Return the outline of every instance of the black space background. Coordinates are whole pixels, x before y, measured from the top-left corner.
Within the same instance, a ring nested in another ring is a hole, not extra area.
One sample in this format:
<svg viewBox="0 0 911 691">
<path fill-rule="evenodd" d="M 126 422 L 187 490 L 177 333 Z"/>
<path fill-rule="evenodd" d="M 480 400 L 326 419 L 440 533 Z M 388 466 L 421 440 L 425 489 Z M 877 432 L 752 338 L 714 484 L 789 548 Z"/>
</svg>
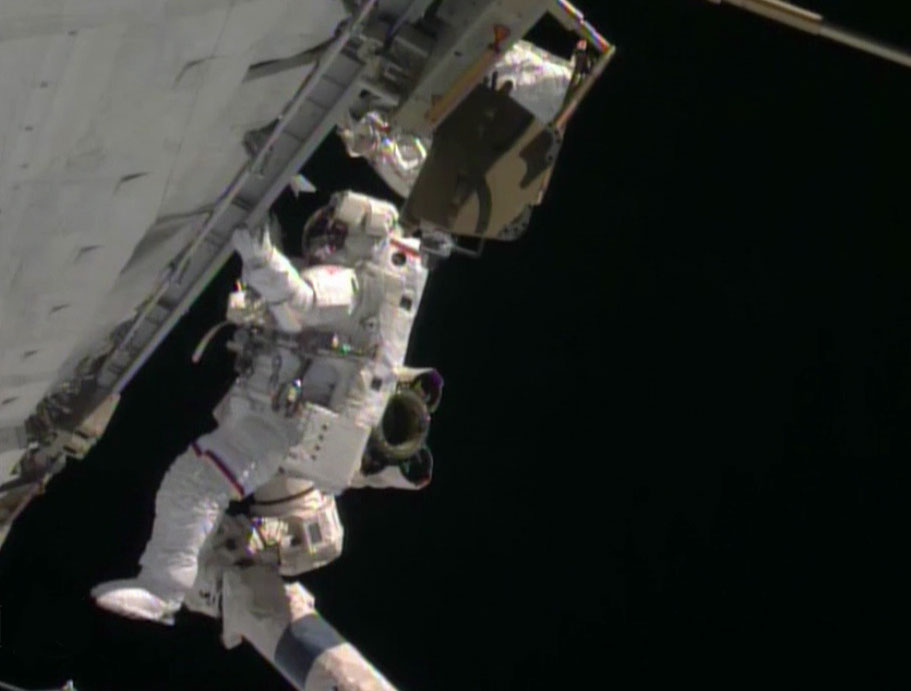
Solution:
<svg viewBox="0 0 911 691">
<path fill-rule="evenodd" d="M 350 492 L 339 502 L 347 530 L 346 553 L 332 566 L 304 578 L 325 616 L 404 690 L 608 688 L 627 670 L 680 673 L 666 651 L 687 651 L 700 676 L 734 655 L 749 660 L 730 681 L 779 670 L 822 649 L 827 671 L 861 663 L 869 647 L 879 649 L 873 671 L 905 645 L 907 460 L 911 446 L 911 211 L 907 200 L 911 72 L 697 0 L 581 3 L 590 18 L 622 51 L 572 127 L 548 199 L 519 244 L 491 247 L 481 262 L 454 258 L 431 276 L 409 361 L 438 366 L 448 381 L 431 439 L 437 465 L 434 484 L 422 494 Z M 0 680 L 47 687 L 73 677 L 80 689 L 284 689 L 284 682 L 247 646 L 228 653 L 219 646 L 216 623 L 186 614 L 173 630 L 121 620 L 93 609 L 87 590 L 101 580 L 130 574 L 150 529 L 155 489 L 174 455 L 212 424 L 207 414 L 231 381 L 230 361 L 213 350 L 200 367 L 188 362 L 197 340 L 217 320 L 239 265 L 235 259 L 129 388 L 109 432 L 89 458 L 71 466 L 23 516 L 0 554 Z M 911 47 L 911 10 L 893 2 L 814 2 L 834 19 Z M 346 161 L 333 140 L 306 170 L 322 191 L 348 187 L 389 196 L 363 166 Z M 297 206 L 288 197 L 279 202 L 285 223 L 296 223 L 325 196 Z"/>
</svg>

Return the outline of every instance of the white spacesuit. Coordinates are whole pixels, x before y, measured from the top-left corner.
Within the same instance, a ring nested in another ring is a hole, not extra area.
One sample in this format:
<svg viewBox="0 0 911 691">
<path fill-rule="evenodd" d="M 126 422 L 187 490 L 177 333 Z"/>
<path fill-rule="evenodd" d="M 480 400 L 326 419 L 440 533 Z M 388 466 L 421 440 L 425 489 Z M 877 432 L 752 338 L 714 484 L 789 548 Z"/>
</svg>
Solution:
<svg viewBox="0 0 911 691">
<path fill-rule="evenodd" d="M 281 472 L 308 480 L 330 495 L 352 486 L 420 488 L 429 482 L 433 460 L 423 446 L 429 424 L 429 410 L 419 402 L 433 398 L 428 381 L 440 388 L 433 375 L 403 367 L 406 347 L 428 274 L 419 240 L 402 237 L 393 205 L 349 192 L 335 195 L 328 207 L 315 214 L 305 230 L 305 253 L 318 264 L 299 271 L 271 245 L 268 231 L 255 236 L 244 228 L 235 232 L 234 243 L 244 262 L 244 281 L 256 291 L 255 299 L 248 290 L 232 295 L 228 318 L 242 325 L 233 342 L 240 376 L 214 413 L 220 427 L 196 440 L 167 471 L 156 499 L 156 518 L 137 578 L 104 584 L 92 591 L 99 606 L 126 616 L 169 623 L 197 577 L 198 554 L 230 502 L 248 495 Z"/>
</svg>

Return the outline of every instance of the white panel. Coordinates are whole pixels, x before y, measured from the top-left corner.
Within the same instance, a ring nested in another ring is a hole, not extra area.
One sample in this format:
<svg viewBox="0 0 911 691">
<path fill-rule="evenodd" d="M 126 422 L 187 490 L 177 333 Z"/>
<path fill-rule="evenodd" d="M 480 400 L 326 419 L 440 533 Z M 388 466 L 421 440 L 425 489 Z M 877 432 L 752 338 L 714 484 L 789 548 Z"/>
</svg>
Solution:
<svg viewBox="0 0 911 691">
<path fill-rule="evenodd" d="M 110 256 L 106 255 L 110 268 L 105 286 L 106 293 L 112 288 L 120 272 L 129 260 L 136 246 L 150 227 L 154 224 L 167 181 L 166 174 L 157 173 L 133 180 L 128 185 L 123 184 L 116 190 L 103 227 L 128 235 L 132 239 L 129 243 L 110 246 Z M 111 315 L 101 315 L 106 318 Z"/>
<path fill-rule="evenodd" d="M 290 0 L 252 0 L 234 7 L 229 14 L 225 29 L 220 39 L 215 53 L 220 56 L 247 53 L 258 40 L 272 30 L 282 17 L 288 6 Z"/>
<path fill-rule="evenodd" d="M 206 84 L 201 91 L 186 129 L 180 151 L 162 209 L 163 214 L 180 213 L 199 208 L 202 200 L 212 201 L 228 186 L 247 157 L 241 142 L 245 130 L 266 124 L 293 94 L 293 89 L 276 98 L 259 104 L 266 116 L 263 120 L 233 131 L 228 124 L 235 120 L 233 113 L 237 105 L 236 92 L 241 85 L 252 58 L 250 46 L 279 21 L 288 0 L 257 0 L 234 7 L 226 18 L 224 27 L 214 51 L 217 56 L 198 68 L 205 73 Z"/>
<path fill-rule="evenodd" d="M 0 353 L 0 371 L 6 375 L 35 375 L 49 372 L 53 373 L 72 348 L 72 343 L 62 340 L 38 340 L 12 347 Z"/>
<path fill-rule="evenodd" d="M 117 278 L 116 282 L 102 303 L 99 312 L 99 318 L 108 323 L 117 323 L 139 302 L 154 290 L 161 278 L 164 268 L 188 243 L 194 228 L 189 222 L 147 233 L 128 261 L 127 266 Z M 196 220 L 204 217 L 199 215 Z"/>
<path fill-rule="evenodd" d="M 186 238 L 186 230 L 164 239 L 167 250 L 151 253 L 124 276 L 125 290 L 114 290 L 119 276 L 142 239 L 161 214 L 186 212 L 213 203 L 247 158 L 240 143 L 244 132 L 272 120 L 299 86 L 309 67 L 244 84 L 243 79 L 252 61 L 296 54 L 328 39 L 345 13 L 340 2 L 327 0 L 0 0 L 0 422 L 24 420 L 50 385 L 63 362 L 88 349 L 103 326 L 120 320 L 150 289 Z"/>
<path fill-rule="evenodd" d="M 33 175 L 35 170 L 34 152 L 38 150 L 46 130 L 56 93 L 68 63 L 74 42 L 72 37 L 57 36 L 47 39 L 0 42 L 0 79 L 4 88 L 2 102 L 3 148 L 0 157 L 0 176 L 7 185 Z"/>
<path fill-rule="evenodd" d="M 43 290 L 49 285 L 77 288 L 82 286 L 71 282 L 74 272 L 70 266 L 81 242 L 80 234 L 102 228 L 112 198 L 114 182 L 105 180 L 75 180 L 63 182 L 37 182 L 20 185 L 14 211 L 19 211 L 18 204 L 25 204 L 18 217 L 20 232 L 10 236 L 5 244 L 5 250 L 11 255 L 19 257 L 22 267 L 16 276 L 9 277 L 8 290 L 13 291 L 26 289 Z M 87 272 L 90 283 L 99 280 L 95 272 Z M 109 242 L 113 243 L 117 240 L 110 237 Z"/>
<path fill-rule="evenodd" d="M 112 25 L 83 32 L 68 42 L 69 49 L 64 71 L 44 88 L 35 84 L 33 98 L 37 99 L 43 92 L 54 91 L 53 101 L 40 109 L 48 114 L 40 129 L 41 136 L 33 138 L 35 145 L 26 152 L 19 152 L 18 159 L 26 159 L 31 167 L 17 176 L 20 179 L 33 179 L 52 170 L 61 170 L 66 159 L 75 150 L 84 154 L 91 153 L 92 120 L 98 106 L 102 102 L 114 68 L 125 30 L 124 25 Z M 97 152 L 96 159 L 100 159 L 101 153 Z"/>
<path fill-rule="evenodd" d="M 201 14 L 252 0 L 1 0 L 0 5 L 0 41 L 21 38 L 64 34 L 70 31 L 79 31 L 113 23 L 134 23 L 159 19 L 163 16 L 172 19 Z"/>
<path fill-rule="evenodd" d="M 290 57 L 321 44 L 333 35 L 334 30 L 348 14 L 341 2 L 327 2 L 323 0 L 301 0 L 291 3 L 286 3 L 287 7 L 280 19 L 269 32 L 253 44 L 253 54 L 251 62 L 253 64 L 269 60 Z"/>
<path fill-rule="evenodd" d="M 274 119 L 277 105 L 285 103 L 291 98 L 304 77 L 313 68 L 308 66 L 271 77 L 244 83 L 238 82 L 232 90 L 223 92 L 229 99 L 218 112 L 195 113 L 193 128 L 196 136 L 187 139 L 177 162 L 162 210 L 163 213 L 178 213 L 199 207 L 199 199 L 215 199 L 230 183 L 248 156 L 242 144 L 243 135 L 250 130 L 265 126 Z M 241 72 L 232 76 L 242 78 L 246 72 L 247 62 L 244 58 Z M 214 61 L 213 69 L 221 69 L 222 62 L 237 58 Z"/>
<path fill-rule="evenodd" d="M 21 258 L 21 268 L 16 272 L 7 288 L 8 295 L 25 308 L 21 311 L 5 310 L 6 327 L 0 335 L 0 343 L 21 332 L 30 330 L 46 337 L 56 330 L 75 334 L 93 325 L 98 305 L 113 285 L 135 246 L 155 217 L 165 180 L 163 175 L 147 175 L 122 184 L 115 191 L 110 181 L 59 184 L 52 186 L 46 183 L 31 185 L 47 191 L 38 198 L 43 203 L 31 205 L 26 211 L 22 226 L 43 231 L 19 235 L 10 244 L 10 250 Z M 87 256 L 81 253 L 85 246 L 101 245 Z M 70 304 L 68 309 L 53 310 L 63 304 Z"/>
<path fill-rule="evenodd" d="M 4 426 L 19 423 L 27 418 L 41 399 L 50 381 L 38 381 L 33 383 L 24 384 L 19 386 L 4 386 L 0 396 L 0 425 Z"/>
</svg>

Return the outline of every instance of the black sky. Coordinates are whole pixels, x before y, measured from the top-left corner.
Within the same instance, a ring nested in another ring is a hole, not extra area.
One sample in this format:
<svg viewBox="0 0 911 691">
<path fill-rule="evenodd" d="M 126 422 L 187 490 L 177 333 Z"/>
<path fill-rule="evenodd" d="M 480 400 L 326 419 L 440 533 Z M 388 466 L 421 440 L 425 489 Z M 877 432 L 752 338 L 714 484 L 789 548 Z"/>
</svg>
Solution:
<svg viewBox="0 0 911 691">
<path fill-rule="evenodd" d="M 911 209 L 907 200 L 911 72 L 699 0 L 579 4 L 621 51 L 570 131 L 549 197 L 519 244 L 491 247 L 482 260 L 452 259 L 431 276 L 409 361 L 439 367 L 448 382 L 431 438 L 437 464 L 434 484 L 422 494 L 350 492 L 339 502 L 348 533 L 344 557 L 305 579 L 325 616 L 404 690 L 605 688 L 631 665 L 647 673 L 667 666 L 666 650 L 694 651 L 697 667 L 710 667 L 732 650 L 762 669 L 775 669 L 788 649 L 802 656 L 821 645 L 833 658 L 871 643 L 888 651 L 906 617 L 905 507 L 911 402 Z M 130 574 L 148 534 L 157 482 L 176 453 L 212 425 L 207 414 L 231 382 L 230 360 L 213 353 L 196 368 L 188 360 L 200 336 L 218 319 L 238 267 L 235 259 L 129 388 L 107 435 L 88 459 L 70 467 L 24 515 L 0 555 L 0 679 L 46 687 L 72 677 L 81 690 L 286 688 L 250 648 L 223 651 L 215 624 L 188 614 L 172 630 L 115 619 L 92 608 L 87 590 L 98 581 Z M 813 2 L 834 19 L 911 48 L 911 9 L 888 2 Z M 306 172 L 326 192 L 347 186 L 388 196 L 381 184 L 329 143 Z M 278 206 L 287 225 L 298 223 L 307 209 L 284 196 Z"/>
</svg>

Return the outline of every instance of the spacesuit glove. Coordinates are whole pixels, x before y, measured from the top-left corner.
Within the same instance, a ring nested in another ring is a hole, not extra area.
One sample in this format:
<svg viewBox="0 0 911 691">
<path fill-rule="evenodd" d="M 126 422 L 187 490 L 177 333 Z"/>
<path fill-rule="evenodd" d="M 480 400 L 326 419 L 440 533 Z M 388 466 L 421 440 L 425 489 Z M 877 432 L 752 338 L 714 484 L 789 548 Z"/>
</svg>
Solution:
<svg viewBox="0 0 911 691">
<path fill-rule="evenodd" d="M 273 247 L 269 233 L 264 229 L 252 231 L 246 226 L 239 226 L 232 235 L 232 244 L 242 259 L 245 266 L 252 268 L 258 268 L 268 263 L 273 253 Z"/>
</svg>

